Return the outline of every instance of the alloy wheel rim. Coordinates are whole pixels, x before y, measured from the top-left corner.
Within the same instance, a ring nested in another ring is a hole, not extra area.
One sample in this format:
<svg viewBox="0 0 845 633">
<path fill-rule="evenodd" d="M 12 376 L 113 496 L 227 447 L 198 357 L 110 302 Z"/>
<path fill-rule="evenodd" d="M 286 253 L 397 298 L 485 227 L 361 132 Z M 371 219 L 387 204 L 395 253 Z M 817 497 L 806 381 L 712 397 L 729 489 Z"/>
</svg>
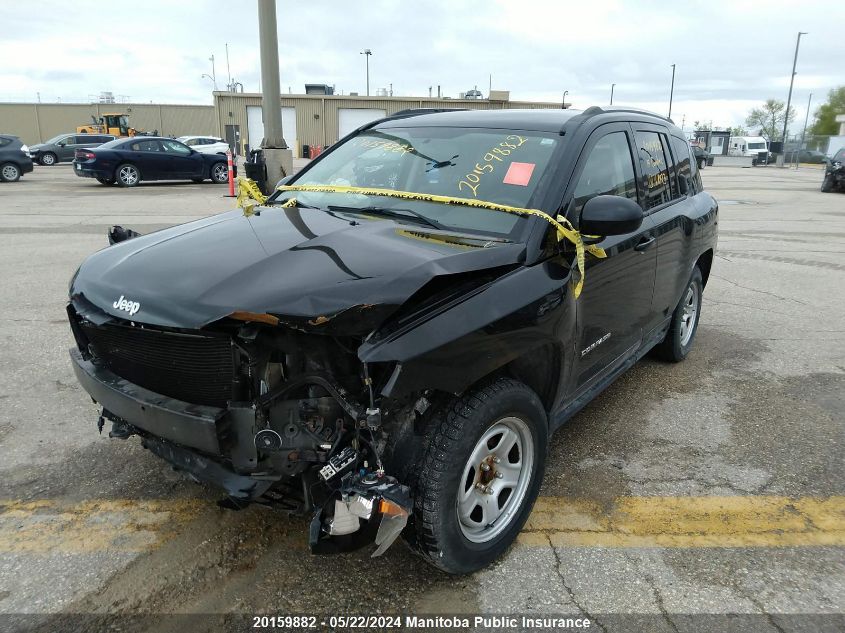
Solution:
<svg viewBox="0 0 845 633">
<path fill-rule="evenodd" d="M 214 178 L 220 183 L 224 178 L 224 171 L 227 172 L 229 168 L 218 165 L 214 169 Z M 226 172 L 226 179 L 228 179 L 228 175 Z"/>
<path fill-rule="evenodd" d="M 123 167 L 120 171 L 120 177 L 122 181 L 126 184 L 134 184 L 137 180 L 137 171 L 130 167 Z"/>
<path fill-rule="evenodd" d="M 694 331 L 698 310 L 698 293 L 696 283 L 691 283 L 686 292 L 682 305 L 682 309 L 680 331 L 680 341 L 682 346 L 686 346 L 691 339 Z"/>
<path fill-rule="evenodd" d="M 54 159 L 52 155 L 50 154 L 46 154 L 43 158 L 42 160 L 45 165 L 51 165 L 54 163 Z"/>
<path fill-rule="evenodd" d="M 15 179 L 18 174 L 17 168 L 10 165 L 8 165 L 3 167 L 2 173 L 4 178 L 11 180 Z"/>
<path fill-rule="evenodd" d="M 511 525 L 521 508 L 531 482 L 534 460 L 534 448 L 532 434 L 526 422 L 520 418 L 509 416 L 499 420 L 484 433 L 471 452 L 462 472 L 456 502 L 457 516 L 462 534 L 471 542 L 484 543 L 496 538 Z"/>
</svg>

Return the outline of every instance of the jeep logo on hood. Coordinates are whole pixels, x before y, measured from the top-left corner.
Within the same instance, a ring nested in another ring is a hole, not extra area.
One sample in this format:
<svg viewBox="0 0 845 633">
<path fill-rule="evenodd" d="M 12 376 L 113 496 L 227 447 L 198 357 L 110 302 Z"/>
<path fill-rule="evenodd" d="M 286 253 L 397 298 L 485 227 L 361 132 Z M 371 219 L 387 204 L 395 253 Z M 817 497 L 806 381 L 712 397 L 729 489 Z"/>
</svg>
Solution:
<svg viewBox="0 0 845 633">
<path fill-rule="evenodd" d="M 113 307 L 127 312 L 131 316 L 137 313 L 140 308 L 140 303 L 128 300 L 124 298 L 124 295 L 121 295 L 119 299 L 113 303 Z"/>
</svg>

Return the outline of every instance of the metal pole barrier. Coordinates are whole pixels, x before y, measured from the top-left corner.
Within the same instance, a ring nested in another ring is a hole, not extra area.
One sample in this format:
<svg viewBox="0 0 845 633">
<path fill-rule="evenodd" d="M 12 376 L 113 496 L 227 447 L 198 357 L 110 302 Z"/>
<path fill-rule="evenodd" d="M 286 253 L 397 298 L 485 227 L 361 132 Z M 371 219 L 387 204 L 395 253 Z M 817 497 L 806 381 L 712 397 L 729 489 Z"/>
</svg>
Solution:
<svg viewBox="0 0 845 633">
<path fill-rule="evenodd" d="M 228 197 L 235 197 L 234 181 L 233 158 L 231 149 L 227 151 L 228 180 Z"/>
</svg>

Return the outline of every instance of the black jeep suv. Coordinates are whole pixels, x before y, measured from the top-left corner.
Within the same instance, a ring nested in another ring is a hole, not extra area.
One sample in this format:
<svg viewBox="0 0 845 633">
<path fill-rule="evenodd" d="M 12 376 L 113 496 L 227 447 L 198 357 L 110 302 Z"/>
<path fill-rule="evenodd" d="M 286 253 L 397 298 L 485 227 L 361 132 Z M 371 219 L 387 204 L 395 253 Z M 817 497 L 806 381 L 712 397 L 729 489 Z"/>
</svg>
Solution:
<svg viewBox="0 0 845 633">
<path fill-rule="evenodd" d="M 540 488 L 550 435 L 651 349 L 667 361 L 681 361 L 692 349 L 717 240 L 717 203 L 704 190 L 685 135 L 670 120 L 642 111 L 593 107 L 586 110 L 408 111 L 365 125 L 320 156 L 266 199 L 245 208 L 142 236 L 122 228 L 112 232 L 113 245 L 88 257 L 71 282 L 68 312 L 77 347 L 70 352 L 78 381 L 102 407 L 99 424 L 110 421 L 112 438 L 139 436 L 147 449 L 196 478 L 215 484 L 227 492 L 222 504 L 237 507 L 256 502 L 311 514 L 310 544 L 315 553 L 343 549 L 375 541 L 379 555 L 401 533 L 431 563 L 453 574 L 477 570 L 499 556 L 520 532 Z"/>
</svg>

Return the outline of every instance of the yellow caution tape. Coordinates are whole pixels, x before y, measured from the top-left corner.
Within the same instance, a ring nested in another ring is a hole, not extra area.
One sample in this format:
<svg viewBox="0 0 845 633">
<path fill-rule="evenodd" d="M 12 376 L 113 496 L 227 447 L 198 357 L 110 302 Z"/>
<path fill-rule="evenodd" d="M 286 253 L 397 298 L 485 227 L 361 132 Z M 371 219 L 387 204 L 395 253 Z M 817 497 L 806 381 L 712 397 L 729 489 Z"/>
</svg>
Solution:
<svg viewBox="0 0 845 633">
<path fill-rule="evenodd" d="M 579 278 L 573 289 L 574 295 L 577 299 L 582 291 L 585 275 L 585 251 L 598 258 L 606 258 L 605 250 L 593 245 L 585 245 L 582 236 L 565 217 L 558 215 L 556 218 L 541 210 L 515 207 L 482 200 L 393 190 L 389 189 L 322 185 L 284 185 L 277 188 L 278 191 L 332 193 L 346 193 L 389 197 L 410 200 L 486 209 L 524 216 L 528 215 L 537 217 L 551 224 L 556 230 L 559 241 L 565 239 L 572 243 L 576 249 L 576 261 L 579 274 Z M 243 207 L 245 215 L 252 215 L 255 204 L 250 204 L 245 198 L 251 198 L 261 204 L 267 200 L 252 181 L 239 178 L 238 206 Z M 287 207 L 296 206 L 296 198 L 291 198 L 283 206 Z"/>
</svg>

